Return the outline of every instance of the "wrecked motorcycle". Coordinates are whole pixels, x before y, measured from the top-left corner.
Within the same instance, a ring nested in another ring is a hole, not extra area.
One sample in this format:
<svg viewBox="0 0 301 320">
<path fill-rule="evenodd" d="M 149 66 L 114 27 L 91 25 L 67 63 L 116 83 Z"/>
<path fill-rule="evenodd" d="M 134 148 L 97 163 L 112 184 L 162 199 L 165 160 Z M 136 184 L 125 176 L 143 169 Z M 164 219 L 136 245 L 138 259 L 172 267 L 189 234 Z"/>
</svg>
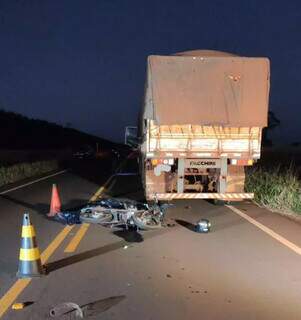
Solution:
<svg viewBox="0 0 301 320">
<path fill-rule="evenodd" d="M 156 229 L 162 227 L 162 225 L 167 208 L 171 206 L 170 204 L 161 204 L 157 201 L 152 205 L 145 203 L 138 202 L 133 200 L 123 199 L 112 198 L 108 199 L 102 199 L 89 204 L 80 210 L 80 220 L 83 222 L 100 224 L 106 226 L 114 227 L 123 226 L 127 228 L 136 228 L 142 230 Z"/>
</svg>

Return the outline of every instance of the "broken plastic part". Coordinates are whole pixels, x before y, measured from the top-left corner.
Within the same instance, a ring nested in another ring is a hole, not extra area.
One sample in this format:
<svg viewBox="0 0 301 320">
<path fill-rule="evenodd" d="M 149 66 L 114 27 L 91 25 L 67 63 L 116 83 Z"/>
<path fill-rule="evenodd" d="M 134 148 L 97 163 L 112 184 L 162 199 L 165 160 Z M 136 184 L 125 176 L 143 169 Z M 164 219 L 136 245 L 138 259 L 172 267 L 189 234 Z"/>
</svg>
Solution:
<svg viewBox="0 0 301 320">
<path fill-rule="evenodd" d="M 49 314 L 50 314 L 51 317 L 59 317 L 63 315 L 68 314 L 72 312 L 75 312 L 75 315 L 81 318 L 83 318 L 83 312 L 79 305 L 75 303 L 71 302 L 67 302 L 65 303 L 59 304 L 59 305 L 51 309 Z"/>
<path fill-rule="evenodd" d="M 15 303 L 12 305 L 12 309 L 15 310 L 19 310 L 24 308 L 25 306 L 25 304 L 23 303 Z"/>
<path fill-rule="evenodd" d="M 15 303 L 13 304 L 12 307 L 13 310 L 21 310 L 30 305 L 34 303 L 33 301 L 25 301 L 27 302 Z"/>
</svg>

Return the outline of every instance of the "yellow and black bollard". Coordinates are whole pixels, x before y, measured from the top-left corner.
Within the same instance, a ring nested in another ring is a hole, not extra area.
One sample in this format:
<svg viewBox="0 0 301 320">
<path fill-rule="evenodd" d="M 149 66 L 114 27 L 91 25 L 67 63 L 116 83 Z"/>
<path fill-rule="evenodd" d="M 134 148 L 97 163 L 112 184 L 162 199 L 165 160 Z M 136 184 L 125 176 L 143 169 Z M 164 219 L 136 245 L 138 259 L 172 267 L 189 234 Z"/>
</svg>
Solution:
<svg viewBox="0 0 301 320">
<path fill-rule="evenodd" d="M 19 258 L 19 268 L 17 274 L 17 278 L 26 278 L 39 277 L 45 274 L 41 261 L 39 248 L 38 248 L 36 240 L 36 236 L 34 228 L 30 221 L 29 214 L 25 213 L 23 217 L 22 234 L 21 246 Z"/>
</svg>

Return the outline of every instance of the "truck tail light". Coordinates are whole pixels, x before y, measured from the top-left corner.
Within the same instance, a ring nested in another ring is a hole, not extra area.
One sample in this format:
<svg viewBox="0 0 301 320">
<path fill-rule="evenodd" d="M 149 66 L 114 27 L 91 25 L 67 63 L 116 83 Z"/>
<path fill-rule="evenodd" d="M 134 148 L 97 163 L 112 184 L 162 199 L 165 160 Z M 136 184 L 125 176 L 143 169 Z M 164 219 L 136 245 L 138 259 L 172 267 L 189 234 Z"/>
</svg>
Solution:
<svg viewBox="0 0 301 320">
<path fill-rule="evenodd" d="M 153 166 L 156 166 L 158 163 L 158 159 L 152 159 L 151 162 Z"/>
<path fill-rule="evenodd" d="M 253 159 L 249 159 L 248 162 L 247 166 L 248 165 L 250 166 L 253 165 Z"/>
<path fill-rule="evenodd" d="M 253 165 L 253 160 L 251 159 L 231 159 L 230 161 L 231 165 L 249 166 Z"/>
<path fill-rule="evenodd" d="M 153 166 L 155 166 L 159 164 L 172 165 L 174 164 L 174 159 L 170 159 L 164 158 L 166 159 L 151 159 L 151 162 Z"/>
</svg>

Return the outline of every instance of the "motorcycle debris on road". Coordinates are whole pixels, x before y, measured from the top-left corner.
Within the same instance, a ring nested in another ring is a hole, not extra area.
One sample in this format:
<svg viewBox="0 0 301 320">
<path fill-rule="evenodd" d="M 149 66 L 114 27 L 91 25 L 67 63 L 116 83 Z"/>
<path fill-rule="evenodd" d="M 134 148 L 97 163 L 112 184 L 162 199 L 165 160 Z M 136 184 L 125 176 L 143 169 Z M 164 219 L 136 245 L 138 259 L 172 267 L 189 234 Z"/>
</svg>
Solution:
<svg viewBox="0 0 301 320">
<path fill-rule="evenodd" d="M 111 198 L 101 199 L 87 204 L 74 210 L 59 212 L 54 219 L 63 223 L 71 225 L 73 224 L 86 223 L 99 224 L 103 226 L 116 227 L 125 227 L 127 230 L 131 228 L 141 230 L 145 230 L 161 228 L 164 218 L 166 210 L 172 205 L 170 204 L 159 204 L 158 200 L 151 205 L 146 203 L 128 199 Z"/>
</svg>

